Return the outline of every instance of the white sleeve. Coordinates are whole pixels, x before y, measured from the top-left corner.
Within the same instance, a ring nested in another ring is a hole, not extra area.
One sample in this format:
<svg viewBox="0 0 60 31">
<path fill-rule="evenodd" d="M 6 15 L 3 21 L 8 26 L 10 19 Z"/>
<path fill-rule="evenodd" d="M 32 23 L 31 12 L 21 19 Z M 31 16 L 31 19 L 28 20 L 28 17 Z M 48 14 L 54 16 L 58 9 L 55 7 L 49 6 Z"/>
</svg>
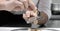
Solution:
<svg viewBox="0 0 60 31">
<path fill-rule="evenodd" d="M 38 8 L 39 10 L 44 12 L 48 15 L 48 19 L 50 19 L 51 15 L 51 0 L 40 0 L 39 7 Z"/>
</svg>

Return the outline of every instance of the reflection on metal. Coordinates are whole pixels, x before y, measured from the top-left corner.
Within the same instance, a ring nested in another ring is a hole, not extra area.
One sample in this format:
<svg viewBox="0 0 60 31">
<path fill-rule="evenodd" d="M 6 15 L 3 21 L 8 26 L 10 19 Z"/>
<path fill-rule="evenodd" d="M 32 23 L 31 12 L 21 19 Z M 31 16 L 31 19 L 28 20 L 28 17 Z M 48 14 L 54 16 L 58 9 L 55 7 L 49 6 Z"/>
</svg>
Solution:
<svg viewBox="0 0 60 31">
<path fill-rule="evenodd" d="M 30 31 L 41 31 L 37 29 L 39 28 L 37 28 L 33 29 L 35 28 L 31 28 L 27 30 Z"/>
<path fill-rule="evenodd" d="M 13 30 L 10 31 L 58 31 L 60 30 L 50 29 L 17 29 Z"/>
</svg>

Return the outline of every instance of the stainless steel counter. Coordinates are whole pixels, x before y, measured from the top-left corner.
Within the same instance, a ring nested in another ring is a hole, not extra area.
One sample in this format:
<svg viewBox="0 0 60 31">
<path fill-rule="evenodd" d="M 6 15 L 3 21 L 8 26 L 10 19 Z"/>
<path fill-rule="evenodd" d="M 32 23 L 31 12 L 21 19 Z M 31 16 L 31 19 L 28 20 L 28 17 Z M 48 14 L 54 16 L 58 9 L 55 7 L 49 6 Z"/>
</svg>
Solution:
<svg viewBox="0 0 60 31">
<path fill-rule="evenodd" d="M 28 28 L 29 27 L 0 27 L 0 31 L 18 31 L 16 30 L 21 31 L 29 31 Z M 60 28 L 38 28 L 42 31 L 60 31 Z"/>
</svg>

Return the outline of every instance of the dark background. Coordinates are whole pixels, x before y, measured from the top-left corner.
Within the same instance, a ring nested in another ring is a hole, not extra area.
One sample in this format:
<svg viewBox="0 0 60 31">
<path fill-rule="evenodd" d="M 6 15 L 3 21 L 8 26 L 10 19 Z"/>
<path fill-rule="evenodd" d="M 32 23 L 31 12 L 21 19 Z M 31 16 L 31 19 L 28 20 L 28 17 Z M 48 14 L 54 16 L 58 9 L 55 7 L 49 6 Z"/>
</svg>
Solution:
<svg viewBox="0 0 60 31">
<path fill-rule="evenodd" d="M 1 11 L 0 12 L 0 26 L 5 27 L 21 27 L 19 26 L 23 27 L 26 26 L 26 27 L 31 25 L 29 24 L 27 24 L 24 20 L 22 16 L 22 14 L 18 15 L 16 15 L 12 13 L 5 10 Z"/>
</svg>

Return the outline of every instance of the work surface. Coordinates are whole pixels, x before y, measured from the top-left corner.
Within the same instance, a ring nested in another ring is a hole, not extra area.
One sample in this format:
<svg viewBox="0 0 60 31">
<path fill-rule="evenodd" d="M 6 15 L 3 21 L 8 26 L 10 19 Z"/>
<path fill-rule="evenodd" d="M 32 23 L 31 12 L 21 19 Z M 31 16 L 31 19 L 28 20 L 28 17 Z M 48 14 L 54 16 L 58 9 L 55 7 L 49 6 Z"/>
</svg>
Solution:
<svg viewBox="0 0 60 31">
<path fill-rule="evenodd" d="M 19 29 L 21 30 L 19 31 L 28 31 L 28 27 L 0 27 L 0 31 L 9 31 Z M 60 31 L 60 28 L 39 28 L 43 31 L 46 31 L 51 30 L 56 31 L 54 30 L 59 31 Z M 46 29 L 48 30 L 43 30 Z M 23 29 L 24 30 L 22 30 L 22 29 Z"/>
</svg>

